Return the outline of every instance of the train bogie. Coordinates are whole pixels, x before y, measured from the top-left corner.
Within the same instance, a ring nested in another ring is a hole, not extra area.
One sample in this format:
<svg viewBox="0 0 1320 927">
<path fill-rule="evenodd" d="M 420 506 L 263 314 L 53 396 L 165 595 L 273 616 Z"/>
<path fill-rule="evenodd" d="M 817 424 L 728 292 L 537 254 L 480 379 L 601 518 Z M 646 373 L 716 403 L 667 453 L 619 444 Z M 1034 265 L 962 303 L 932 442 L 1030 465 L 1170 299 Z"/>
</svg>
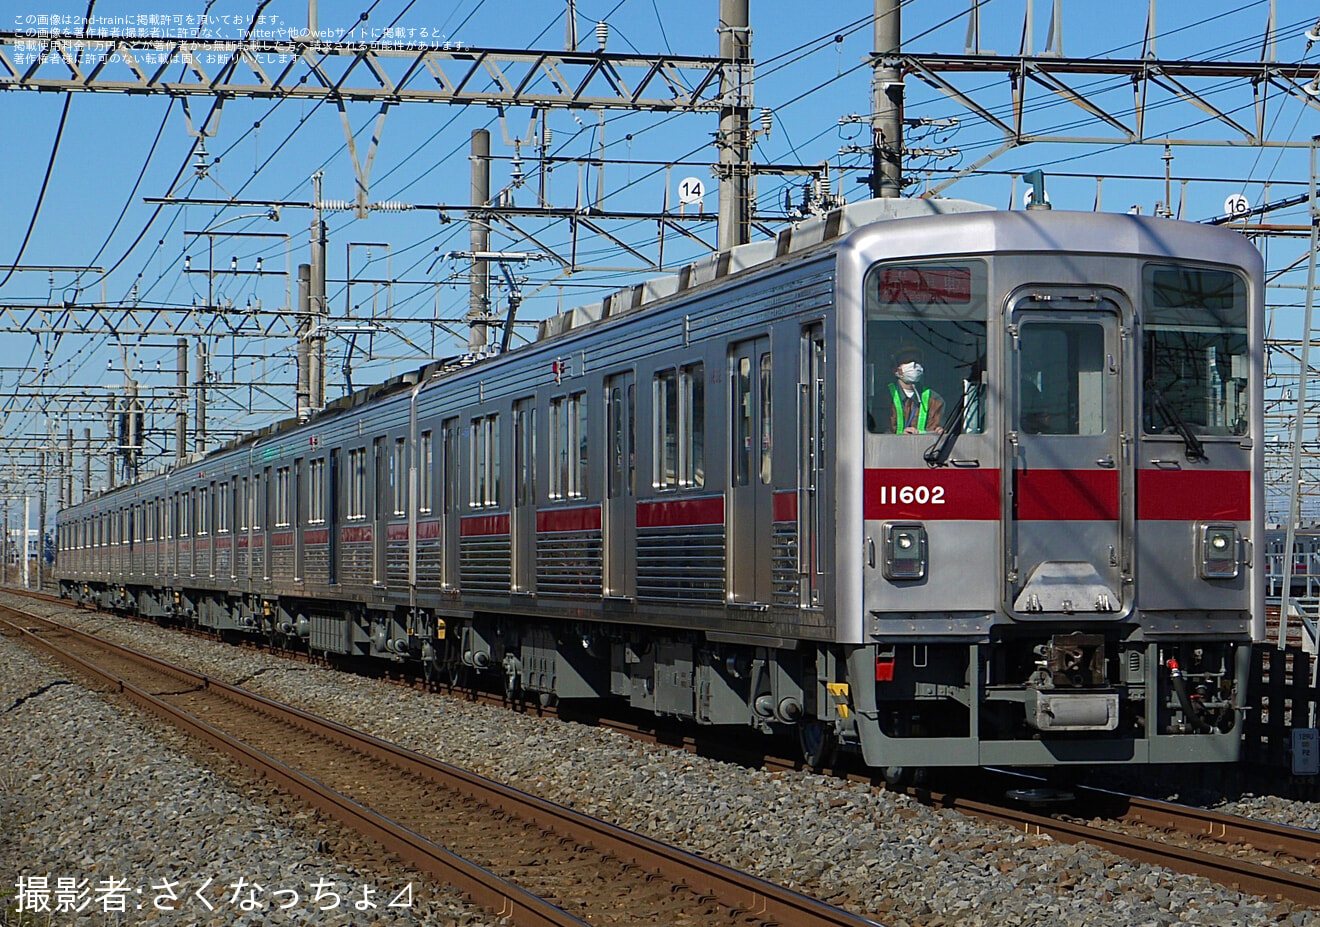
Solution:
<svg viewBox="0 0 1320 927">
<path fill-rule="evenodd" d="M 1238 752 L 1249 643 L 1263 616 L 1262 576 L 1252 553 L 1262 535 L 1261 260 L 1245 241 L 1226 231 L 1143 217 L 986 211 L 964 203 L 877 202 L 826 217 L 547 322 L 538 343 L 503 356 L 429 368 L 342 400 L 305 423 L 285 423 L 182 467 L 86 500 L 61 514 L 61 589 L 99 604 L 333 653 L 417 663 L 430 673 L 483 675 L 543 700 L 616 698 L 640 709 L 703 723 L 800 729 L 805 754 L 819 761 L 840 745 L 879 767 L 1228 761 Z"/>
</svg>

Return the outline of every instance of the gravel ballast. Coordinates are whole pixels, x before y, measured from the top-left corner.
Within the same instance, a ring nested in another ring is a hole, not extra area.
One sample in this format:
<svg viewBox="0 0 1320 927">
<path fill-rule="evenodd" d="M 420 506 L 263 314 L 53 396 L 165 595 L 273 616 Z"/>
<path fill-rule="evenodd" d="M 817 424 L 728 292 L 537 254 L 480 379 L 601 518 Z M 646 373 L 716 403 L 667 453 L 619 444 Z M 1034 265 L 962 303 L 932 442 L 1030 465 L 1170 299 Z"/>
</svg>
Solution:
<svg viewBox="0 0 1320 927">
<path fill-rule="evenodd" d="M 448 762 L 852 909 L 894 927 L 1109 924 L 1154 927 L 1186 923 L 1224 925 L 1320 925 L 1315 912 L 1244 895 L 1205 880 L 1123 860 L 1085 845 L 1071 846 L 923 806 L 902 795 L 805 773 L 768 773 L 643 744 L 605 730 L 527 716 L 183 636 L 150 625 L 64 607 L 24 603 L 25 607 L 363 730 Z M 197 867 L 214 864 L 213 853 L 199 857 Z"/>
<path fill-rule="evenodd" d="M 402 869 L 366 871 L 325 855 L 300 825 L 313 825 L 312 814 L 293 805 L 280 814 L 267 808 L 260 788 L 233 784 L 177 748 L 182 735 L 155 736 L 152 721 L 83 687 L 81 679 L 45 657 L 38 657 L 8 637 L 0 639 L 0 811 L 0 859 L 5 873 L 0 889 L 7 922 L 40 925 L 176 923 L 227 925 L 298 923 L 338 925 L 496 924 L 449 889 L 437 890 L 421 877 Z M 411 906 L 387 907 L 412 882 Z M 17 918 L 19 878 L 24 879 L 24 919 Z M 366 900 L 377 907 L 358 909 Z"/>
</svg>

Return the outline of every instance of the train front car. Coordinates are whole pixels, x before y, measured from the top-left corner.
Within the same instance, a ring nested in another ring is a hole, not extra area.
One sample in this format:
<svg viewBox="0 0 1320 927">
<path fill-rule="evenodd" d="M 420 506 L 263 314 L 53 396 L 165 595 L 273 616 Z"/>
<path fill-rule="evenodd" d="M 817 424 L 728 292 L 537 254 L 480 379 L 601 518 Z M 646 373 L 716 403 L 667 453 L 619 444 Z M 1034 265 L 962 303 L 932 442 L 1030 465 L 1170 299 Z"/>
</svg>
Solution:
<svg viewBox="0 0 1320 927">
<path fill-rule="evenodd" d="M 1253 566 L 1253 546 L 1263 540 L 1262 441 L 1262 261 L 1255 248 L 1234 232 L 1163 219 L 1034 210 L 920 218 L 869 226 L 846 240 L 839 256 L 839 613 L 842 635 L 864 644 L 848 655 L 850 717 L 837 722 L 878 767 L 1228 762 L 1238 758 L 1253 620 L 1263 621 L 1263 571 Z"/>
</svg>

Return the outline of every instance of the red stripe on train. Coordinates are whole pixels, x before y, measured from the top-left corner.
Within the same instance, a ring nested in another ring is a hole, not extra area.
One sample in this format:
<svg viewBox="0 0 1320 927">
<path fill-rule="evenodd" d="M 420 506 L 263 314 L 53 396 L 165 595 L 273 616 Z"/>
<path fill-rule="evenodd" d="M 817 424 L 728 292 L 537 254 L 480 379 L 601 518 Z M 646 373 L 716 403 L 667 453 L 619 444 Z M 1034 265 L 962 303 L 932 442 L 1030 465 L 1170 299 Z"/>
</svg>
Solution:
<svg viewBox="0 0 1320 927">
<path fill-rule="evenodd" d="M 597 531 L 601 529 L 602 521 L 601 508 L 598 504 L 593 506 L 566 508 L 554 508 L 537 512 L 537 531 L 542 533 L 551 532 L 570 532 Z"/>
<path fill-rule="evenodd" d="M 1205 520 L 1248 521 L 1251 517 L 1251 479 L 1249 471 L 1175 470 L 1158 470 L 1144 469 L 1137 472 L 1137 518 L 1144 520 Z"/>
<path fill-rule="evenodd" d="M 940 520 L 998 520 L 1000 516 L 999 471 L 994 469 L 921 468 L 917 469 L 866 469 L 864 476 L 864 518 L 868 520 L 910 519 L 927 521 Z"/>
<path fill-rule="evenodd" d="M 655 528 L 723 525 L 725 521 L 724 497 L 719 496 L 694 499 L 677 499 L 637 503 L 637 528 Z"/>
<path fill-rule="evenodd" d="M 498 515 L 470 516 L 461 519 L 460 533 L 462 537 L 509 535 L 509 514 L 500 514 Z"/>
<path fill-rule="evenodd" d="M 373 530 L 371 525 L 361 525 L 360 526 L 346 527 L 341 530 L 341 542 L 348 543 L 369 542 L 373 540 Z"/>
<path fill-rule="evenodd" d="M 1119 491 L 1117 470 L 1066 470 L 1032 469 L 1018 472 L 1016 476 L 1016 518 L 1020 521 L 1113 521 L 1119 518 Z"/>
<path fill-rule="evenodd" d="M 777 523 L 782 522 L 796 522 L 798 517 L 798 491 L 775 491 L 773 498 L 773 521 Z"/>
</svg>

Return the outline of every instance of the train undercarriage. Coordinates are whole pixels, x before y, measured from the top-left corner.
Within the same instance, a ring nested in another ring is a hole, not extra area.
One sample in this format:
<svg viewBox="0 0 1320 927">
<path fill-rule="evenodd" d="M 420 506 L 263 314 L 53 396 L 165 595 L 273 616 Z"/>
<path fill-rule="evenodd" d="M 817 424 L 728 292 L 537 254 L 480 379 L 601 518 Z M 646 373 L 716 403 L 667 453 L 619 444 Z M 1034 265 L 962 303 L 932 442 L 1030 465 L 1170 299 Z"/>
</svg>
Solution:
<svg viewBox="0 0 1320 927">
<path fill-rule="evenodd" d="M 914 768 L 939 767 L 1232 762 L 1238 757 L 1250 647 L 1232 640 L 1144 641 L 1131 625 L 1096 631 L 1030 629 L 977 642 L 840 644 L 739 640 L 735 636 L 587 622 L 549 622 L 509 615 L 345 604 L 286 596 L 236 595 L 183 588 L 106 585 L 65 581 L 61 595 L 87 605 L 173 624 L 262 638 L 275 646 L 326 655 L 381 659 L 408 665 L 431 680 L 502 687 L 507 697 L 542 701 L 615 699 L 641 711 L 707 726 L 749 726 L 770 734 L 796 731 L 806 764 L 826 767 L 841 752 L 856 755 L 895 778 Z"/>
</svg>

